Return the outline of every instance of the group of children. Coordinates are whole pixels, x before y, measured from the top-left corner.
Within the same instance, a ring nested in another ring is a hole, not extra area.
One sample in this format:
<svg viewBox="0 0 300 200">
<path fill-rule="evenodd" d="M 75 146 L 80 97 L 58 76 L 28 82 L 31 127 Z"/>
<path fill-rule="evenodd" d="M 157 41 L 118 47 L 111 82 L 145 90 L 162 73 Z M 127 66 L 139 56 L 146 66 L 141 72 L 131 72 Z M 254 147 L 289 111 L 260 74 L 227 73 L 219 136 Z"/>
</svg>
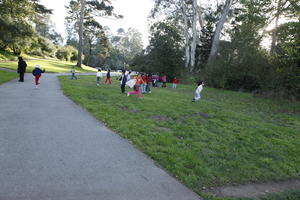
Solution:
<svg viewBox="0 0 300 200">
<path fill-rule="evenodd" d="M 125 89 L 126 85 L 127 85 L 132 88 L 133 88 L 133 91 L 128 92 L 127 95 L 128 96 L 132 95 L 137 94 L 138 99 L 141 99 L 143 93 L 151 93 L 151 83 L 153 87 L 158 87 L 159 76 L 157 74 L 155 75 L 140 73 L 139 72 L 135 79 L 131 79 L 131 71 L 130 71 L 126 74 L 126 70 L 122 70 L 122 74 L 119 78 L 122 93 L 125 93 Z M 40 66 L 41 65 L 36 65 L 35 69 L 31 72 L 35 76 L 35 80 L 36 88 L 38 88 L 39 80 L 41 76 L 41 74 L 45 72 L 45 68 L 43 71 Z M 204 82 L 200 80 L 196 89 L 192 102 L 198 101 L 201 97 L 201 91 L 203 90 Z M 96 78 L 97 86 L 101 85 L 102 74 L 101 69 L 98 69 L 98 71 L 96 75 L 97 79 Z M 105 84 L 107 83 L 112 84 L 110 70 L 108 70 L 105 81 L 102 83 Z M 162 84 L 162 88 L 166 88 L 167 86 L 167 78 L 164 74 L 161 78 Z M 172 88 L 176 89 L 179 82 L 179 81 L 175 76 L 172 82 Z M 71 75 L 72 73 L 71 79 L 77 79 L 75 72 L 75 68 L 71 68 Z"/>
</svg>

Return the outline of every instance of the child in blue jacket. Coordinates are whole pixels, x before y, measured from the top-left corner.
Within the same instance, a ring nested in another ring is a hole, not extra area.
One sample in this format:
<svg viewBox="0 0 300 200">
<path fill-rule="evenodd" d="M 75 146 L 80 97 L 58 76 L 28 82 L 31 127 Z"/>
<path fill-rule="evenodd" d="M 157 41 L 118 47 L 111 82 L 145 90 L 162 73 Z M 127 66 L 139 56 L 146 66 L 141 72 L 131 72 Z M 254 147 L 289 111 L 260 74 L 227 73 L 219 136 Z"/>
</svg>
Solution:
<svg viewBox="0 0 300 200">
<path fill-rule="evenodd" d="M 34 71 L 33 69 L 32 73 L 35 77 L 35 80 L 36 88 L 38 88 L 39 80 L 41 76 L 41 74 L 45 72 L 45 68 L 44 70 L 41 70 L 40 65 L 36 65 Z"/>
</svg>

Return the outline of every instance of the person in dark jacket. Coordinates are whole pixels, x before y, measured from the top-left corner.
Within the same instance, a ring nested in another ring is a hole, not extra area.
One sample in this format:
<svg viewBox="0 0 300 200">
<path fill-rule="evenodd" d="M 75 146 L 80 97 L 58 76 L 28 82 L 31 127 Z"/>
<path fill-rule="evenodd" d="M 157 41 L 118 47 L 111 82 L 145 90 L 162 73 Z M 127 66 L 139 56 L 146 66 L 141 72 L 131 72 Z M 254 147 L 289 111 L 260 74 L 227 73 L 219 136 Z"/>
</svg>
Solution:
<svg viewBox="0 0 300 200">
<path fill-rule="evenodd" d="M 125 74 L 125 70 L 122 70 L 122 74 L 119 80 L 120 80 L 121 88 L 121 92 L 124 93 L 125 91 L 125 87 L 127 80 L 127 75 Z"/>
<path fill-rule="evenodd" d="M 26 63 L 23 59 L 22 57 L 18 57 L 18 71 L 19 75 L 20 79 L 19 77 L 19 82 L 24 82 L 24 74 L 26 71 L 27 64 Z"/>
<path fill-rule="evenodd" d="M 41 74 L 45 72 L 45 68 L 44 70 L 41 70 L 40 65 L 36 65 L 35 69 L 32 71 L 32 74 L 35 76 L 35 80 L 36 88 L 38 88 L 39 80 L 41 76 Z"/>
</svg>

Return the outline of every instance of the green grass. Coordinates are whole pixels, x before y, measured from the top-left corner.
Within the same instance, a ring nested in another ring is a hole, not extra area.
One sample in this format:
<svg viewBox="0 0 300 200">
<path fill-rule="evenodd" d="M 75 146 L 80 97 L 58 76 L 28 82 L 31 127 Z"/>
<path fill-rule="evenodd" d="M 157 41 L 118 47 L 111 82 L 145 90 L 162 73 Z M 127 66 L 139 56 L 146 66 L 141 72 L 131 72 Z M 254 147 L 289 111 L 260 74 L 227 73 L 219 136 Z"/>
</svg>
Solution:
<svg viewBox="0 0 300 200">
<path fill-rule="evenodd" d="M 11 80 L 16 79 L 18 76 L 18 74 L 13 72 L 9 72 L 0 70 L 0 84 L 4 83 Z"/>
<path fill-rule="evenodd" d="M 189 187 L 209 199 L 223 199 L 209 196 L 201 191 L 202 187 L 207 187 L 255 181 L 281 180 L 300 176 L 300 103 L 287 101 L 256 98 L 247 93 L 236 92 L 207 88 L 202 93 L 202 99 L 195 103 L 191 102 L 195 87 L 190 85 L 179 85 L 178 89 L 153 89 L 152 94 L 145 94 L 141 101 L 134 96 L 128 97 L 124 94 L 120 94 L 120 89 L 117 81 L 112 85 L 103 85 L 96 88 L 95 77 L 81 76 L 79 80 L 73 81 L 66 77 L 59 77 L 64 93 L 74 101 L 89 111 L 98 119 L 102 121 L 110 128 L 117 132 L 147 154 Z"/>
<path fill-rule="evenodd" d="M 41 66 L 41 68 L 46 69 L 46 72 L 70 72 L 71 67 L 72 67 L 76 64 L 70 62 L 62 61 L 54 59 L 48 59 L 46 60 L 42 59 L 40 60 L 32 60 L 26 61 L 28 66 L 27 67 L 26 72 L 31 72 L 34 68 L 36 64 L 42 65 Z M 0 63 L 0 67 L 16 70 L 18 65 L 17 61 L 15 62 L 4 62 Z M 97 70 L 93 68 L 82 65 L 82 69 L 77 67 L 76 68 L 76 72 L 96 72 Z"/>
</svg>

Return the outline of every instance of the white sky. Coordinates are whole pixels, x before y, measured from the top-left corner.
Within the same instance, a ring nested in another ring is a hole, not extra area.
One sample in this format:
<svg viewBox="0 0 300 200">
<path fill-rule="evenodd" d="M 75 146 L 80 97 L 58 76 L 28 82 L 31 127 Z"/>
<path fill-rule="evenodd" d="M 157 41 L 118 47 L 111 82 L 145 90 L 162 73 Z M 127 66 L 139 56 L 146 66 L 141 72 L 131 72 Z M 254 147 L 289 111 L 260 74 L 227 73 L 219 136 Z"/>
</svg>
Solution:
<svg viewBox="0 0 300 200">
<path fill-rule="evenodd" d="M 104 26 L 109 26 L 113 34 L 115 34 L 116 30 L 123 27 L 126 31 L 129 28 L 134 28 L 138 30 L 143 36 L 143 40 L 144 46 L 148 45 L 148 35 L 149 37 L 148 28 L 148 23 L 147 18 L 150 12 L 154 5 L 153 0 L 112 0 L 112 3 L 115 9 L 115 13 L 125 16 L 123 17 L 125 18 L 116 20 L 112 19 L 99 19 L 99 23 Z M 54 10 L 53 14 L 52 19 L 56 27 L 57 32 L 65 36 L 65 32 L 64 19 L 66 16 L 66 10 L 64 6 L 70 2 L 67 0 L 41 0 L 40 2 L 48 8 Z"/>
</svg>

